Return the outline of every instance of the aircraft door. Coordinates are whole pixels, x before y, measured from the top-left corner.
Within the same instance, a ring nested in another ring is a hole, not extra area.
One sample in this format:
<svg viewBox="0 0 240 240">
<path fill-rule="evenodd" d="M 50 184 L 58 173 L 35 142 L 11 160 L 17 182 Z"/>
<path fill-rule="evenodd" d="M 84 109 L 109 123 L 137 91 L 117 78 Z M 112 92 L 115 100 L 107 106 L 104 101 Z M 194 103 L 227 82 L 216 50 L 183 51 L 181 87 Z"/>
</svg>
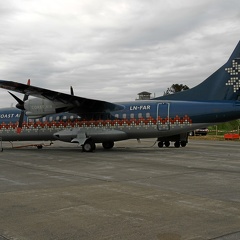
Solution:
<svg viewBox="0 0 240 240">
<path fill-rule="evenodd" d="M 158 103 L 157 110 L 157 126 L 159 131 L 166 131 L 170 130 L 170 120 L 169 116 L 170 112 L 170 103 Z"/>
</svg>

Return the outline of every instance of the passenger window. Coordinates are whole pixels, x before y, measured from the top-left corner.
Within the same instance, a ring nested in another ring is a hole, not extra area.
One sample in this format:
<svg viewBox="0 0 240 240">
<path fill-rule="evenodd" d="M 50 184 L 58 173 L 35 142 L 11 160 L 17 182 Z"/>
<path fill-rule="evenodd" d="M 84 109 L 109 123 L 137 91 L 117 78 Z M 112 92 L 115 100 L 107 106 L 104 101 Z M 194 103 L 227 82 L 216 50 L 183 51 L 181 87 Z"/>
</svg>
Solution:
<svg viewBox="0 0 240 240">
<path fill-rule="evenodd" d="M 56 121 L 59 121 L 60 120 L 60 116 L 57 116 L 56 119 Z"/>
<path fill-rule="evenodd" d="M 122 115 L 123 119 L 126 119 L 126 114 L 124 114 Z"/>
<path fill-rule="evenodd" d="M 53 117 L 49 117 L 49 122 L 52 122 L 53 121 Z"/>
<path fill-rule="evenodd" d="M 150 117 L 150 113 L 146 113 L 146 118 L 149 118 Z"/>
<path fill-rule="evenodd" d="M 134 118 L 134 113 L 131 113 L 130 116 L 130 118 Z"/>
<path fill-rule="evenodd" d="M 115 118 L 119 118 L 119 114 L 115 114 Z"/>
<path fill-rule="evenodd" d="M 142 118 L 142 113 L 138 113 L 138 118 Z"/>
</svg>

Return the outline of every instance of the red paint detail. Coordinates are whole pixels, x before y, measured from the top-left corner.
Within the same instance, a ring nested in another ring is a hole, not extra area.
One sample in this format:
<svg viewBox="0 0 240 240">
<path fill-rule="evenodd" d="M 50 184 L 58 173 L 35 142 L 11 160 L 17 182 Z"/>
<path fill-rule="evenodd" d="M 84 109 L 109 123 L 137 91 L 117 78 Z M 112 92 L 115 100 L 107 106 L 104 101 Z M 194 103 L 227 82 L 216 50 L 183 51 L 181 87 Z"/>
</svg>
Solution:
<svg viewBox="0 0 240 240">
<path fill-rule="evenodd" d="M 190 117 L 186 115 L 182 118 L 178 116 L 168 119 L 167 117 L 165 118 L 157 117 L 159 118 L 155 119 L 151 117 L 147 118 L 131 119 L 125 119 L 105 120 L 77 121 L 56 121 L 46 122 L 48 121 L 33 123 L 35 122 L 28 122 L 30 123 L 24 122 L 23 125 L 22 129 L 27 129 L 50 128 L 48 129 L 54 128 L 54 129 L 70 127 L 91 127 L 89 128 L 98 127 L 108 127 L 112 126 L 113 127 L 140 126 L 144 125 L 147 126 L 151 125 L 162 124 L 163 125 L 168 123 L 169 122 L 172 124 L 178 124 L 182 125 L 191 124 L 192 122 L 193 121 L 189 118 Z M 14 129 L 18 126 L 17 125 L 16 123 L 12 123 L 6 124 L 3 122 L 4 123 L 0 124 L 0 129 Z M 18 133 L 22 132 L 19 130 L 17 130 Z"/>
</svg>

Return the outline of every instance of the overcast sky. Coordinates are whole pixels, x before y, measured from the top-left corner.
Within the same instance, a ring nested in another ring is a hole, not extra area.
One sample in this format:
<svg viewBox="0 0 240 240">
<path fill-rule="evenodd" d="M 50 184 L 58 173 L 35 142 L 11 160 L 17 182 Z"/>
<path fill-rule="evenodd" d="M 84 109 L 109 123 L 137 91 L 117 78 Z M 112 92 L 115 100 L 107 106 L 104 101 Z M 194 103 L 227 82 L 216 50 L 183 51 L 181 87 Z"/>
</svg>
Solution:
<svg viewBox="0 0 240 240">
<path fill-rule="evenodd" d="M 15 81 L 26 83 L 28 78 L 32 79 L 31 84 L 37 86 L 65 92 L 69 92 L 69 86 L 73 85 L 76 95 L 91 98 L 112 101 L 123 101 L 134 100 L 139 92 L 148 91 L 159 96 L 174 83 L 181 83 L 193 87 L 202 81 L 226 62 L 231 53 L 240 39 L 240 0 L 203 0 L 199 1 L 189 0 L 50 0 L 8 0 L 0 2 L 0 79 Z M 14 101 L 5 90 L 0 88 L 0 107 L 9 107 Z"/>
</svg>

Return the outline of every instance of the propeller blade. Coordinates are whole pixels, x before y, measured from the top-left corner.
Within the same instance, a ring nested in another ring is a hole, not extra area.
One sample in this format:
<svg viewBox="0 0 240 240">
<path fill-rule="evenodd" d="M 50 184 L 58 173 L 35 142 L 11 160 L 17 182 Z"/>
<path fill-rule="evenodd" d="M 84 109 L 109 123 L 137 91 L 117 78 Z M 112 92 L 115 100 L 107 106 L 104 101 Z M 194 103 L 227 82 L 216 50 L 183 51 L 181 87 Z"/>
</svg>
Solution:
<svg viewBox="0 0 240 240">
<path fill-rule="evenodd" d="M 23 111 L 25 110 L 24 105 L 25 101 L 27 101 L 29 96 L 27 93 L 24 95 L 23 100 L 20 99 L 16 96 L 10 92 L 8 93 L 18 102 L 16 106 L 17 108 L 22 110 L 20 116 L 18 123 L 18 127 L 17 127 L 16 131 L 19 135 L 21 133 L 23 124 L 24 116 L 25 112 Z M 28 79 L 27 84 L 28 85 L 30 85 L 30 79 Z"/>
<path fill-rule="evenodd" d="M 71 95 L 74 96 L 74 93 L 72 85 L 70 88 Z"/>
<path fill-rule="evenodd" d="M 21 133 L 22 129 L 23 122 L 24 116 L 24 112 L 22 109 L 21 114 L 19 120 L 18 126 L 16 131 L 19 135 Z"/>
<path fill-rule="evenodd" d="M 21 133 L 22 129 L 22 128 L 17 127 L 16 133 L 19 134 Z"/>
<path fill-rule="evenodd" d="M 10 92 L 8 90 L 9 94 L 19 103 L 15 106 L 18 108 L 24 110 L 21 108 L 24 108 L 24 101 L 23 101 L 16 96 Z"/>
<path fill-rule="evenodd" d="M 19 119 L 19 123 L 18 127 L 21 128 L 22 128 L 24 115 L 24 111 L 21 111 L 21 114 Z"/>
<path fill-rule="evenodd" d="M 25 94 L 23 100 L 24 103 L 27 99 L 28 100 L 29 95 Z"/>
<path fill-rule="evenodd" d="M 28 100 L 29 95 L 27 94 L 25 94 L 23 100 L 24 103 L 27 99 Z M 30 86 L 30 79 L 28 79 L 27 84 L 28 85 Z"/>
</svg>

